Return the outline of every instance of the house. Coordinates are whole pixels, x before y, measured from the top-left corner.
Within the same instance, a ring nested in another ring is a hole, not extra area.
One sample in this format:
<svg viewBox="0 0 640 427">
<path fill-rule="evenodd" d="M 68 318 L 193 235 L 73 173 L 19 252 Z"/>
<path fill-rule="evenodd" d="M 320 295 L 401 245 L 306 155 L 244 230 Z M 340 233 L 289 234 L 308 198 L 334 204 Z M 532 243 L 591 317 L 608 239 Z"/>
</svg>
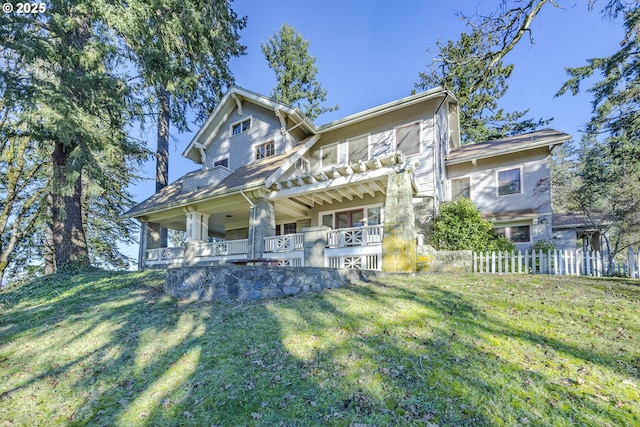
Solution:
<svg viewBox="0 0 640 427">
<path fill-rule="evenodd" d="M 141 222 L 140 267 L 173 266 L 226 262 L 248 262 L 259 259 L 290 266 L 319 266 L 381 270 L 394 272 L 415 271 L 417 236 L 427 233 L 434 212 L 442 201 L 463 195 L 470 197 L 484 213 L 492 217 L 501 233 L 523 245 L 548 236 L 551 224 L 549 155 L 553 147 L 569 139 L 569 135 L 549 129 L 518 137 L 461 147 L 457 100 L 448 90 L 437 88 L 369 109 L 322 126 L 316 126 L 297 109 L 262 95 L 234 86 L 227 93 L 182 154 L 200 166 L 130 210 L 127 215 Z M 186 231 L 185 247 L 159 248 L 159 227 Z"/>
</svg>

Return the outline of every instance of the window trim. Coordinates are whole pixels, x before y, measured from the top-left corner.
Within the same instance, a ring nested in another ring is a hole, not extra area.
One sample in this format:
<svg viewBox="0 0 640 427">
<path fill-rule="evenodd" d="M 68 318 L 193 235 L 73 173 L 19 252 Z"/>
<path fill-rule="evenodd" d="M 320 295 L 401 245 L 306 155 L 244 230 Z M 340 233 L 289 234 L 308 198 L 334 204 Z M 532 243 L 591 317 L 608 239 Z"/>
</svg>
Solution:
<svg viewBox="0 0 640 427">
<path fill-rule="evenodd" d="M 275 156 L 275 140 L 270 140 L 263 143 L 257 144 L 252 145 L 253 161 L 257 161 L 262 160 L 266 158 Z M 265 147 L 270 144 L 271 144 L 273 148 L 272 153 L 270 154 L 269 155 L 265 148 L 265 155 L 262 157 L 258 158 L 257 153 L 257 149 L 264 146 Z"/>
<path fill-rule="evenodd" d="M 245 133 L 251 130 L 253 126 L 253 120 L 252 116 L 248 116 L 238 121 L 230 123 L 230 133 L 231 137 L 237 136 Z M 249 122 L 249 125 L 247 129 L 243 130 L 242 129 L 242 123 L 244 123 L 245 122 Z M 234 127 L 240 125 L 240 132 L 234 134 Z"/>
<path fill-rule="evenodd" d="M 349 208 L 342 207 L 337 209 L 318 212 L 318 225 L 323 225 L 323 216 L 328 215 L 332 215 L 332 224 L 336 225 L 335 224 L 335 214 L 348 211 L 363 210 L 363 220 L 366 221 L 368 220 L 368 210 L 373 209 L 380 208 L 380 224 L 377 225 L 383 225 L 385 220 L 385 209 L 383 203 L 375 203 L 366 205 L 356 206 Z M 370 225 L 367 222 L 366 226 Z M 332 229 L 334 229 L 332 225 Z"/>
<path fill-rule="evenodd" d="M 454 199 L 453 186 L 453 181 L 461 180 L 465 179 L 469 181 L 469 195 L 468 197 L 471 201 L 472 185 L 472 179 L 471 175 L 465 175 L 458 177 L 454 178 L 450 178 L 449 190 L 450 194 L 450 200 L 456 200 Z"/>
<path fill-rule="evenodd" d="M 495 178 L 496 188 L 496 196 L 499 197 L 509 196 L 516 195 L 524 193 L 524 180 L 523 167 L 521 164 L 520 166 L 500 169 L 496 170 Z M 515 170 L 519 170 L 520 186 L 520 191 L 515 193 L 500 194 L 500 186 L 499 173 L 508 171 Z"/>
<path fill-rule="evenodd" d="M 406 156 L 410 156 L 417 155 L 421 154 L 423 150 L 422 143 L 422 120 L 410 122 L 400 125 L 393 127 L 393 132 L 394 144 L 396 152 L 400 152 L 398 144 L 399 145 L 397 133 L 398 129 L 406 128 L 407 127 L 417 125 L 418 127 L 418 151 L 413 153 L 409 153 L 403 152 Z"/>
</svg>

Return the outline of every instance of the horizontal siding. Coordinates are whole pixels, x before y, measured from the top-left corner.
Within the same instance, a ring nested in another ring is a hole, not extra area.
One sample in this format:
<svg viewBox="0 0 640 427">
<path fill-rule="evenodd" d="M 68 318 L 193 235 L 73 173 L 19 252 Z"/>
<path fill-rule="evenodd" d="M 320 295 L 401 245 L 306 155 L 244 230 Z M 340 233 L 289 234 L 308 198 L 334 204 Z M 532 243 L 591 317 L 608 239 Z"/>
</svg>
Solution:
<svg viewBox="0 0 640 427">
<path fill-rule="evenodd" d="M 483 214 L 528 209 L 535 209 L 541 213 L 551 211 L 550 171 L 548 158 L 526 162 L 502 163 L 499 167 L 495 167 L 472 171 L 465 175 L 470 177 L 471 187 L 471 199 L 478 207 Z M 497 171 L 518 167 L 522 167 L 522 173 L 521 177 L 522 193 L 498 196 L 497 191 Z"/>
<path fill-rule="evenodd" d="M 273 140 L 275 144 L 275 155 L 284 153 L 287 147 L 287 137 L 280 132 L 280 122 L 272 110 L 266 109 L 249 102 L 243 102 L 243 115 L 239 116 L 236 109 L 231 113 L 226 121 L 221 126 L 217 136 L 207 148 L 206 153 L 207 160 L 206 166 L 211 168 L 216 160 L 228 156 L 230 169 L 235 170 L 254 161 L 254 149 L 255 145 Z M 251 128 L 247 131 L 237 135 L 231 135 L 231 125 L 249 118 L 252 120 Z"/>
</svg>

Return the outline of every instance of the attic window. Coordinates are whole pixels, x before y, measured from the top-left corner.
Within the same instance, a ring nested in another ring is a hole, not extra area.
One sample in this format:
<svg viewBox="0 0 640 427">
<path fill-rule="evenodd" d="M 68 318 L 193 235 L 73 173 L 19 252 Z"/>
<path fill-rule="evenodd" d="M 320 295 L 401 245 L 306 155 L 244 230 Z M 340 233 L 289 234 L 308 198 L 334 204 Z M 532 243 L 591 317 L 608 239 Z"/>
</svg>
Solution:
<svg viewBox="0 0 640 427">
<path fill-rule="evenodd" d="M 258 160 L 271 156 L 273 156 L 275 153 L 274 145 L 274 141 L 269 141 L 269 142 L 259 145 L 255 147 L 255 159 Z"/>
<path fill-rule="evenodd" d="M 240 122 L 232 125 L 232 135 L 237 135 L 250 129 L 251 127 L 251 119 L 247 119 Z"/>
</svg>

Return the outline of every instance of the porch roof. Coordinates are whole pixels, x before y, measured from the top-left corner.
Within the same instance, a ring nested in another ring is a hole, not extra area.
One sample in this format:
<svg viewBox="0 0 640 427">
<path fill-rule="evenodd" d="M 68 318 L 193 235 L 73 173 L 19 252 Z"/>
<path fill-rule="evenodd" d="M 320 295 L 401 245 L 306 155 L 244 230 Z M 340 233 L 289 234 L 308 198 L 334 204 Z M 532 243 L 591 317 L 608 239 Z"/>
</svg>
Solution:
<svg viewBox="0 0 640 427">
<path fill-rule="evenodd" d="M 466 162 L 472 162 L 476 160 L 498 156 L 548 146 L 550 150 L 553 146 L 561 144 L 571 139 L 571 135 L 552 129 L 547 128 L 541 130 L 514 136 L 483 142 L 467 145 L 453 149 L 450 153 L 446 161 L 446 165 L 460 164 Z"/>
<path fill-rule="evenodd" d="M 190 190 L 183 189 L 185 180 L 194 175 L 201 173 L 201 170 L 192 171 L 178 179 L 160 191 L 154 194 L 125 213 L 123 217 L 137 218 L 149 213 L 156 212 L 183 206 L 240 192 L 242 190 L 247 191 L 265 187 L 265 181 L 278 172 L 292 156 L 306 145 L 300 144 L 284 154 L 265 158 L 239 168 L 214 187 L 207 186 Z"/>
</svg>

